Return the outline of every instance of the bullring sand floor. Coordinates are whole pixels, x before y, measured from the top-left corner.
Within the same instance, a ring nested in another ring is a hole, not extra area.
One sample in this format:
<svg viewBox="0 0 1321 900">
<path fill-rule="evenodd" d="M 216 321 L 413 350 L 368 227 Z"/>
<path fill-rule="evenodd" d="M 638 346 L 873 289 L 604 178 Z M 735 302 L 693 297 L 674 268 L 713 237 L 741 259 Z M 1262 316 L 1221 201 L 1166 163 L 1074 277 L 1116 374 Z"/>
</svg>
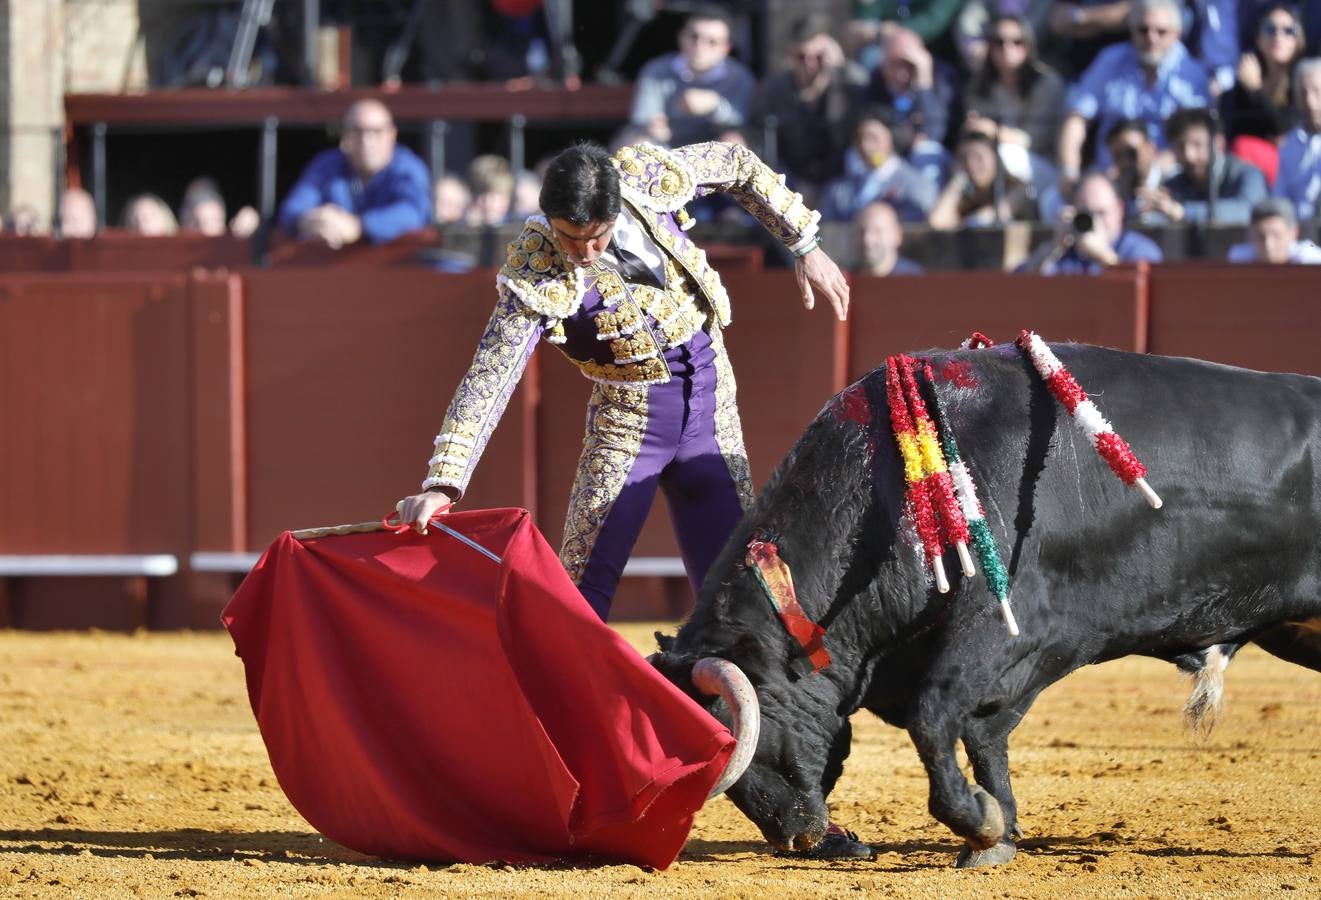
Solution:
<svg viewBox="0 0 1321 900">
<path fill-rule="evenodd" d="M 752 824 L 722 798 L 701 811 L 684 854 L 668 872 L 650 872 L 628 865 L 531 867 L 403 864 L 363 857 L 321 838 L 288 804 L 274 778 L 247 702 L 241 665 L 226 634 L 41 634 L 0 632 L 0 897 L 394 897 L 398 896 L 851 897 L 870 892 L 907 897 L 1321 896 L 1321 675 L 1280 662 L 1250 647 L 1228 669 L 1225 714 L 1208 741 L 1189 735 L 1180 718 L 1188 683 L 1168 664 L 1134 658 L 1081 671 L 1045 692 L 1011 740 L 1012 768 L 1025 836 L 1018 858 L 1004 868 L 963 871 L 950 868 L 958 841 L 926 813 L 926 779 L 907 736 L 863 712 L 856 717 L 853 753 L 832 800 L 835 816 L 877 847 L 876 861 L 833 864 L 772 857 Z M 624 625 L 620 630 L 639 647 L 647 647 L 654 626 Z"/>
</svg>

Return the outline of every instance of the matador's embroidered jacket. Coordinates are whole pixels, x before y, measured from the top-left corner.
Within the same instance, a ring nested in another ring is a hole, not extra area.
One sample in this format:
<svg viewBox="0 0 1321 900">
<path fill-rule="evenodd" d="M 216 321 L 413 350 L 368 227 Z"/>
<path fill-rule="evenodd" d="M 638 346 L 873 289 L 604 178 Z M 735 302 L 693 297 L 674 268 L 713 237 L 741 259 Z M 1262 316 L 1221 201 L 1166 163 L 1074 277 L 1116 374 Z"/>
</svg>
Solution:
<svg viewBox="0 0 1321 900">
<path fill-rule="evenodd" d="M 616 272 L 602 267 L 577 267 L 568 262 L 546 218 L 530 217 L 520 237 L 509 245 L 507 259 L 497 278 L 498 301 L 469 369 L 459 385 L 434 446 L 423 488 L 442 486 L 462 495 L 480 456 L 540 338 L 555 344 L 589 378 L 603 383 L 639 385 L 663 383 L 671 378 L 663 352 L 688 341 L 700 327 L 723 328 L 731 319 L 728 297 L 715 269 L 683 230 L 684 206 L 696 196 L 728 191 L 786 246 L 800 245 L 816 233 L 819 216 L 751 151 L 741 145 L 711 142 L 669 150 L 646 144 L 622 148 L 613 159 L 620 172 L 621 199 L 632 216 L 641 222 L 664 256 L 665 287 L 625 283 Z"/>
</svg>

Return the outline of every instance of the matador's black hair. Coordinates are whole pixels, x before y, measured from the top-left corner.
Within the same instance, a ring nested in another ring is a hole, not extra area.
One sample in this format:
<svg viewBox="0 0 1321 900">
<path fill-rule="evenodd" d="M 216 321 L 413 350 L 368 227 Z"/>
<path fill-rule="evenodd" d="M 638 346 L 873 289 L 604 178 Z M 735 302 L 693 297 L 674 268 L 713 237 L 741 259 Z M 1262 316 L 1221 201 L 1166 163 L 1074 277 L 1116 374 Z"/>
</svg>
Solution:
<svg viewBox="0 0 1321 900">
<path fill-rule="evenodd" d="M 601 146 L 590 143 L 581 143 L 566 149 L 553 158 L 544 176 L 539 199 L 540 208 L 547 218 L 562 218 L 576 225 L 613 222 L 619 212 L 621 203 L 618 173 L 608 152 Z"/>
</svg>

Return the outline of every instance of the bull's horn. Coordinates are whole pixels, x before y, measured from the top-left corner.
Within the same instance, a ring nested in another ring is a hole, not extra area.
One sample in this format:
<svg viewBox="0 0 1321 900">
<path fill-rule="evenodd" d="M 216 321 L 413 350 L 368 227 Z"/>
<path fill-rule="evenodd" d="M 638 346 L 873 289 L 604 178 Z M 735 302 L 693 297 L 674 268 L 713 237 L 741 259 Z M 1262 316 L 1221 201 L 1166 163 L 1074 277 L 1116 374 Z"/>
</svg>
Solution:
<svg viewBox="0 0 1321 900">
<path fill-rule="evenodd" d="M 692 680 L 697 689 L 705 694 L 719 696 L 730 709 L 736 746 L 720 778 L 708 796 L 708 801 L 722 794 L 740 778 L 748 767 L 756 750 L 760 727 L 759 705 L 754 689 L 744 673 L 733 662 L 717 657 L 705 657 L 693 665 Z"/>
</svg>

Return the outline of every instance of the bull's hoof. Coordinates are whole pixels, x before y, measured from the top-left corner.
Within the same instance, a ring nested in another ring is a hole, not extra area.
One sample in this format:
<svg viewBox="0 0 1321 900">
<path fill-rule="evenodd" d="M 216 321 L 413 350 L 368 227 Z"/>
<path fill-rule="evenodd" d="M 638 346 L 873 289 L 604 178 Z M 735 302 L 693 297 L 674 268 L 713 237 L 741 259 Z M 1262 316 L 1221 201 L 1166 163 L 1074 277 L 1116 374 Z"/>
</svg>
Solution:
<svg viewBox="0 0 1321 900">
<path fill-rule="evenodd" d="M 981 811 L 980 823 L 972 834 L 966 837 L 969 846 L 976 851 L 987 851 L 996 846 L 1005 834 L 1005 824 L 1001 807 L 995 798 L 979 786 L 973 784 L 971 791 Z"/>
<path fill-rule="evenodd" d="M 1016 853 L 1016 845 L 1007 837 L 988 849 L 975 850 L 970 846 L 965 846 L 958 855 L 954 865 L 958 868 L 966 868 L 1006 864 L 1013 859 Z"/>
</svg>

